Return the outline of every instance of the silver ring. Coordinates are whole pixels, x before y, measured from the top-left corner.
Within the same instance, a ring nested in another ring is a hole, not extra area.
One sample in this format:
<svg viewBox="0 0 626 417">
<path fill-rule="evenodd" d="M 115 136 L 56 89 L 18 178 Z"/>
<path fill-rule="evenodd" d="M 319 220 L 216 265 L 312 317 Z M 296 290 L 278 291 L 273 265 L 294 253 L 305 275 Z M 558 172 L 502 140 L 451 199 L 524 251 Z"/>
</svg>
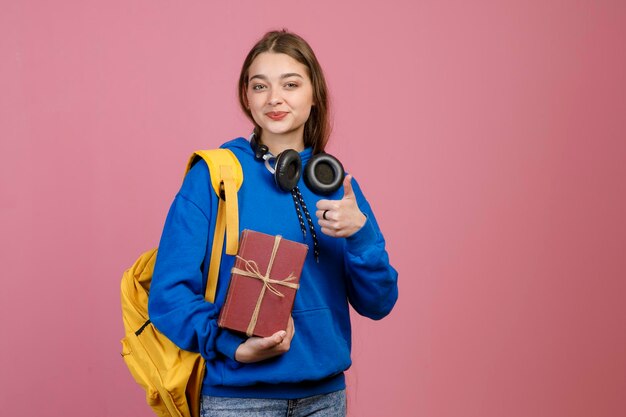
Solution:
<svg viewBox="0 0 626 417">
<path fill-rule="evenodd" d="M 326 213 L 330 210 L 325 210 L 323 213 L 323 218 L 324 220 L 328 220 L 326 216 Z"/>
</svg>

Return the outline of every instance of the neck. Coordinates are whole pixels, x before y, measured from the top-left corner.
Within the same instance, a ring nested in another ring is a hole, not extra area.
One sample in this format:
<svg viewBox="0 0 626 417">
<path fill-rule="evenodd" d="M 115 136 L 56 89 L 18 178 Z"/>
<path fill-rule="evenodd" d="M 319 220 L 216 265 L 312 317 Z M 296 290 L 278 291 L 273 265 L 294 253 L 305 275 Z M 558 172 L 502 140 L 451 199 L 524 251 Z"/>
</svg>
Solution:
<svg viewBox="0 0 626 417">
<path fill-rule="evenodd" d="M 303 131 L 296 131 L 294 132 L 290 132 L 286 134 L 273 134 L 266 132 L 261 132 L 261 143 L 267 146 L 269 150 L 273 155 L 277 155 L 287 149 L 293 149 L 300 153 L 304 148 Z"/>
</svg>

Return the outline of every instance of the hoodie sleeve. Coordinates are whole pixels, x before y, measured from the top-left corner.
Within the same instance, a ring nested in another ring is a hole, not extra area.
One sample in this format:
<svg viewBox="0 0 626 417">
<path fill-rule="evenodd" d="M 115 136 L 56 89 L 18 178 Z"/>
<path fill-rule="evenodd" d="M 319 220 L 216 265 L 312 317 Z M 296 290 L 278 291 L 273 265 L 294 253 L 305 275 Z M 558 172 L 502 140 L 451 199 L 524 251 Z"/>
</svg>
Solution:
<svg viewBox="0 0 626 417">
<path fill-rule="evenodd" d="M 219 311 L 216 305 L 208 302 L 204 298 L 206 279 L 203 273 L 203 263 L 213 236 L 208 233 L 214 230 L 215 219 L 212 219 L 212 213 L 216 213 L 217 201 L 211 188 L 208 167 L 204 161 L 198 161 L 190 171 L 184 181 L 182 188 L 176 196 L 170 208 L 160 241 L 149 297 L 149 316 L 155 327 L 182 349 L 201 353 L 204 358 L 212 360 L 218 351 L 234 360 L 235 350 L 244 339 L 230 332 L 218 328 L 217 321 Z"/>
<path fill-rule="evenodd" d="M 398 273 L 390 264 L 388 254 L 385 248 L 385 240 L 379 228 L 374 215 L 357 182 L 353 178 L 352 183 L 359 208 L 368 219 L 362 228 L 354 234 L 346 239 L 346 247 L 345 266 L 348 277 L 348 296 L 351 304 L 359 314 L 377 320 L 386 316 L 392 309 L 398 297 L 398 289 L 397 285 Z"/>
</svg>

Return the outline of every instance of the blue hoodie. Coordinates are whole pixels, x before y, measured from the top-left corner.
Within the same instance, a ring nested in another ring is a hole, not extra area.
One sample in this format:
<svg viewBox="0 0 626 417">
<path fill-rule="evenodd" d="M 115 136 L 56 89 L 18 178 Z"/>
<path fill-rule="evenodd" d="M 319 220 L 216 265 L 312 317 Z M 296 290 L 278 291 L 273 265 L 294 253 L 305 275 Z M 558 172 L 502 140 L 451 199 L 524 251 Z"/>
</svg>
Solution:
<svg viewBox="0 0 626 417">
<path fill-rule="evenodd" d="M 201 353 L 206 360 L 207 370 L 203 386 L 203 395 L 254 398 L 300 398 L 327 393 L 345 388 L 344 371 L 350 367 L 351 331 L 348 302 L 360 314 L 376 320 L 386 316 L 392 310 L 397 298 L 397 272 L 389 263 L 384 240 L 370 207 L 354 179 L 352 184 L 359 208 L 368 217 L 365 225 L 349 238 L 332 238 L 321 233 L 315 217 L 316 203 L 321 199 L 342 199 L 343 187 L 330 196 L 320 196 L 313 193 L 300 178 L 298 185 L 315 225 L 320 247 L 319 263 L 315 261 L 310 233 L 303 237 L 291 194 L 280 191 L 263 163 L 255 158 L 249 142 L 241 137 L 221 146 L 233 151 L 242 165 L 244 181 L 238 193 L 240 230 L 249 229 L 308 244 L 310 248 L 302 272 L 293 310 L 295 333 L 288 352 L 274 358 L 251 364 L 242 364 L 235 360 L 235 350 L 245 340 L 245 336 L 217 327 L 219 310 L 224 303 L 235 256 L 223 255 L 214 305 L 203 299 L 215 225 L 218 199 L 211 187 L 209 169 L 201 159 L 190 170 L 172 204 L 166 220 L 159 247 L 149 298 L 149 315 L 155 326 L 182 349 Z M 300 155 L 304 167 L 313 154 L 308 147 Z"/>
</svg>

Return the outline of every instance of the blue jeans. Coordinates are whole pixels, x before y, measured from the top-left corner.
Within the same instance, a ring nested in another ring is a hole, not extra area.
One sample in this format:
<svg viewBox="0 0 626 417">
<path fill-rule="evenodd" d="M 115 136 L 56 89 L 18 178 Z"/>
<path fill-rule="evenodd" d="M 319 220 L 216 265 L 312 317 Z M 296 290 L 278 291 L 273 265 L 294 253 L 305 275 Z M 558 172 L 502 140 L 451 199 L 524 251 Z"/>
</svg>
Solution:
<svg viewBox="0 0 626 417">
<path fill-rule="evenodd" d="M 242 416 L 259 417 L 346 417 L 346 401 L 345 390 L 340 390 L 332 393 L 294 400 L 266 399 L 232 398 L 223 397 L 203 396 L 201 400 L 201 417 L 238 417 Z"/>
</svg>

